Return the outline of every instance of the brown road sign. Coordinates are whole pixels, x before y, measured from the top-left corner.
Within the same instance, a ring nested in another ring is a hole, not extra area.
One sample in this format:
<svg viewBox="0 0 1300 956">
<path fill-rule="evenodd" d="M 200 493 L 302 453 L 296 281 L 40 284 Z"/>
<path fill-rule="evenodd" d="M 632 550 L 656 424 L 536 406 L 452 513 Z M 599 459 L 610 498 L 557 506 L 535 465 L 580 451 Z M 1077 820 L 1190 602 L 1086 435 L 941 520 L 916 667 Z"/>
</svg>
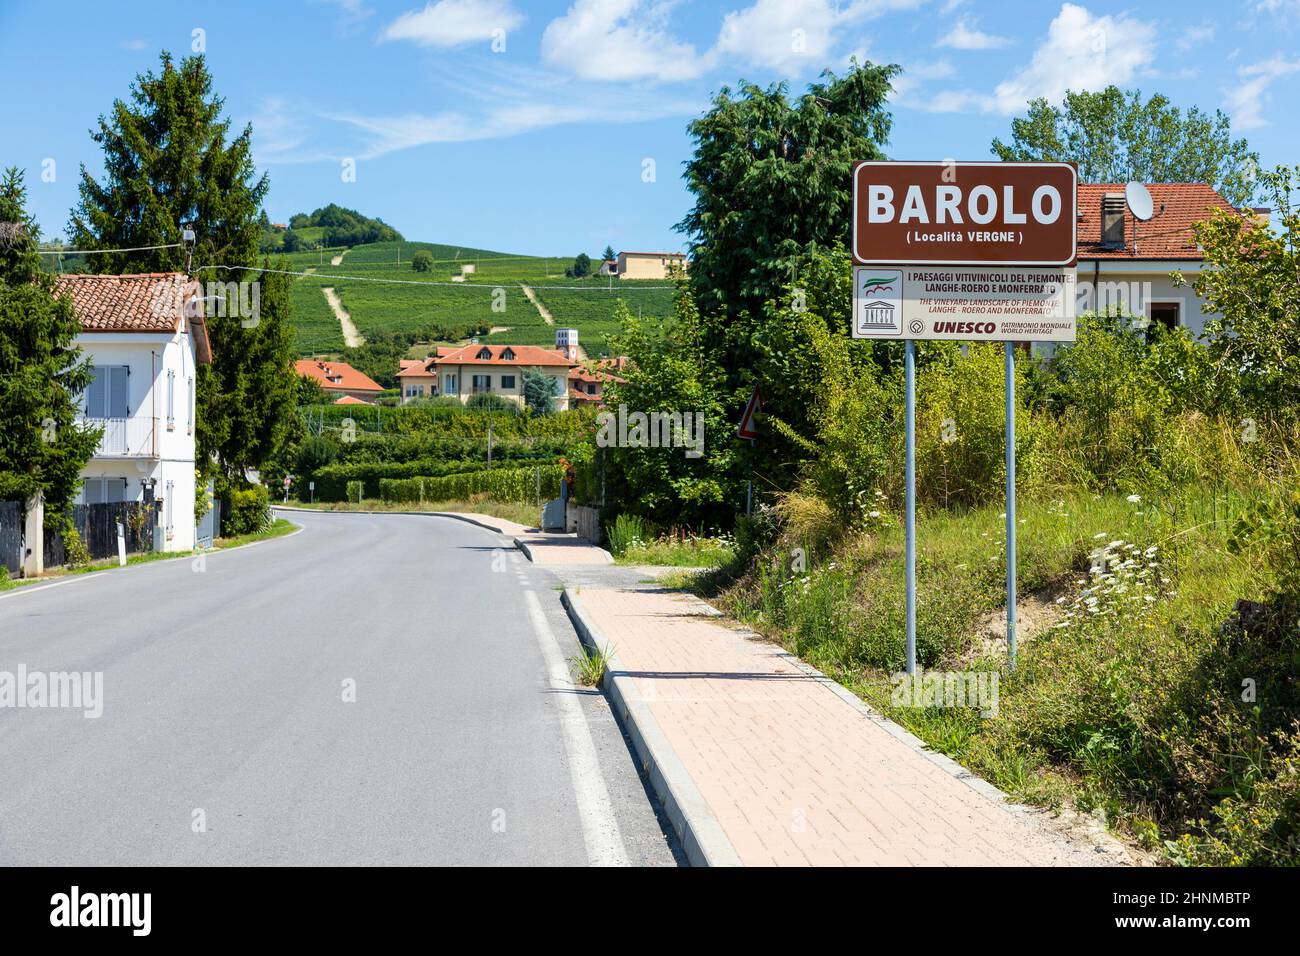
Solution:
<svg viewBox="0 0 1300 956">
<path fill-rule="evenodd" d="M 1069 163 L 934 162 L 860 162 L 853 169 L 853 256 L 862 264 L 1069 266 L 1076 261 L 1077 170 Z"/>
</svg>

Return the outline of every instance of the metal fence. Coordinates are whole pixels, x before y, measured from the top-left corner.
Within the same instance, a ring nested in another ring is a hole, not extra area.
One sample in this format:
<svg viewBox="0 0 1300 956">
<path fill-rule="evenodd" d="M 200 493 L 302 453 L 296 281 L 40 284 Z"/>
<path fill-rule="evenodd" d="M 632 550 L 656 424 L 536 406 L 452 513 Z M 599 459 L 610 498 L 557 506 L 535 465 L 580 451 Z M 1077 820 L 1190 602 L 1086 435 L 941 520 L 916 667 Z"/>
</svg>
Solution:
<svg viewBox="0 0 1300 956">
<path fill-rule="evenodd" d="M 22 568 L 24 508 L 20 502 L 0 502 L 0 565 L 6 568 L 10 575 L 16 576 Z"/>
<path fill-rule="evenodd" d="M 156 522 L 156 511 L 154 505 L 135 502 L 72 505 L 71 517 L 82 543 L 92 560 L 114 557 L 117 553 L 118 523 L 123 526 L 127 554 L 150 552 L 154 549 L 154 529 Z M 48 566 L 59 566 L 67 563 L 67 552 L 62 533 L 46 528 L 44 535 L 44 563 Z"/>
<path fill-rule="evenodd" d="M 211 548 L 215 539 L 221 535 L 221 501 L 214 497 L 210 508 L 199 521 L 196 528 L 196 545 L 201 548 Z"/>
</svg>

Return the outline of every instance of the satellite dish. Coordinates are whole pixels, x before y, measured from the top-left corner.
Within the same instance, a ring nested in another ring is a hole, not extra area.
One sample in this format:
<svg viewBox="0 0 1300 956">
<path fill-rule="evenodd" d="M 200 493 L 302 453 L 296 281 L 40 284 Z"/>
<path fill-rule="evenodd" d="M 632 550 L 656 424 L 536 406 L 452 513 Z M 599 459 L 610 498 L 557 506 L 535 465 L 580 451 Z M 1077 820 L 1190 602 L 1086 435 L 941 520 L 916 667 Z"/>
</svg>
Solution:
<svg viewBox="0 0 1300 956">
<path fill-rule="evenodd" d="M 1140 182 L 1133 181 L 1128 183 L 1125 188 L 1126 203 L 1130 211 L 1137 220 L 1146 221 L 1151 219 L 1154 211 L 1153 200 L 1147 188 Z"/>
</svg>

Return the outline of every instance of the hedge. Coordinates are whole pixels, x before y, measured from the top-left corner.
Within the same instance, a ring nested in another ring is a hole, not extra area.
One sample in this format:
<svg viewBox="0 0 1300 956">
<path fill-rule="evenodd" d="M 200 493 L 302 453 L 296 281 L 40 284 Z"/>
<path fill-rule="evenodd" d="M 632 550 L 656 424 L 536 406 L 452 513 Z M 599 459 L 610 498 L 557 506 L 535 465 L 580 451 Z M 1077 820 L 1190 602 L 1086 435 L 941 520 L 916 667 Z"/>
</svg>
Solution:
<svg viewBox="0 0 1300 956">
<path fill-rule="evenodd" d="M 320 467 L 311 478 L 316 484 L 316 500 L 326 502 L 346 500 L 348 496 L 347 485 L 354 481 L 362 483 L 364 497 L 374 498 L 381 497 L 379 482 L 384 479 L 401 479 L 418 477 L 435 478 L 460 473 L 484 470 L 484 460 L 459 460 L 417 459 L 403 462 L 357 462 L 337 463 Z M 554 462 L 556 455 L 548 454 L 535 460 L 539 464 L 548 465 Z M 514 459 L 509 467 L 523 467 L 527 459 Z"/>
<path fill-rule="evenodd" d="M 438 477 L 420 476 L 405 479 L 379 478 L 378 482 L 380 499 L 392 503 L 455 500 L 466 500 L 477 494 L 485 494 L 499 501 L 537 502 L 539 489 L 542 501 L 558 497 L 563 471 L 557 463 L 547 463 L 529 467 L 483 469 Z"/>
</svg>

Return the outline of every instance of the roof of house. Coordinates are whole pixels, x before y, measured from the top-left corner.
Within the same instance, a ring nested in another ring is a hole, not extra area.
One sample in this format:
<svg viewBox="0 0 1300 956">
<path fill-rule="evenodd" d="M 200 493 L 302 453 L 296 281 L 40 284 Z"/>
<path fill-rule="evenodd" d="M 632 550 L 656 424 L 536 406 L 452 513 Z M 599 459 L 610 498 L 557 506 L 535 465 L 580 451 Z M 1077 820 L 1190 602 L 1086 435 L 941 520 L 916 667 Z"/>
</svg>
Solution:
<svg viewBox="0 0 1300 956">
<path fill-rule="evenodd" d="M 324 389 L 338 391 L 383 391 L 383 387 L 363 373 L 344 362 L 316 359 L 303 359 L 295 362 L 295 368 L 298 374 L 309 376 L 317 380 Z"/>
<path fill-rule="evenodd" d="M 55 278 L 56 295 L 70 298 L 83 330 L 90 332 L 157 332 L 170 333 L 176 331 L 183 317 L 184 303 L 198 293 L 198 283 L 181 273 L 144 273 L 129 275 L 67 274 Z"/>
<path fill-rule="evenodd" d="M 623 381 L 623 379 L 613 373 L 624 369 L 628 361 L 626 355 L 613 358 L 607 358 L 574 366 L 568 373 L 568 378 L 571 382 L 576 381 L 586 382 Z"/>
<path fill-rule="evenodd" d="M 1124 249 L 1106 248 L 1101 244 L 1101 207 L 1104 194 L 1124 194 L 1125 184 L 1080 184 L 1078 188 L 1079 211 L 1082 215 L 1077 224 L 1078 259 L 1114 259 L 1199 260 L 1204 257 L 1197 247 L 1192 230 L 1193 223 L 1210 218 L 1216 210 L 1238 212 L 1207 183 L 1155 183 L 1147 185 L 1156 212 L 1150 220 L 1138 222 L 1124 206 Z"/>
<path fill-rule="evenodd" d="M 400 360 L 399 378 L 422 377 L 436 376 L 436 372 L 432 367 L 434 359 L 430 357 L 425 359 L 409 360 Z"/>
<path fill-rule="evenodd" d="M 558 366 L 569 367 L 574 363 L 560 352 L 536 346 L 520 345 L 491 345 L 471 344 L 454 349 L 445 355 L 440 353 L 435 360 L 435 364 L 462 365 Z M 508 349 L 513 353 L 513 358 L 502 358 Z M 490 358 L 478 357 L 485 349 Z"/>
<path fill-rule="evenodd" d="M 199 283 L 183 272 L 118 275 L 90 274 L 66 274 L 55 277 L 55 295 L 69 299 L 84 333 L 157 333 L 172 334 L 182 329 L 187 315 L 198 361 L 205 364 L 211 361 L 210 343 L 202 308 L 191 307 L 201 292 Z"/>
<path fill-rule="evenodd" d="M 334 404 L 347 405 L 360 404 L 369 405 L 370 403 L 351 395 L 342 395 L 332 403 Z"/>
<path fill-rule="evenodd" d="M 670 257 L 685 258 L 685 253 L 678 252 L 656 251 L 625 251 L 619 253 L 620 256 L 647 256 Z"/>
</svg>

